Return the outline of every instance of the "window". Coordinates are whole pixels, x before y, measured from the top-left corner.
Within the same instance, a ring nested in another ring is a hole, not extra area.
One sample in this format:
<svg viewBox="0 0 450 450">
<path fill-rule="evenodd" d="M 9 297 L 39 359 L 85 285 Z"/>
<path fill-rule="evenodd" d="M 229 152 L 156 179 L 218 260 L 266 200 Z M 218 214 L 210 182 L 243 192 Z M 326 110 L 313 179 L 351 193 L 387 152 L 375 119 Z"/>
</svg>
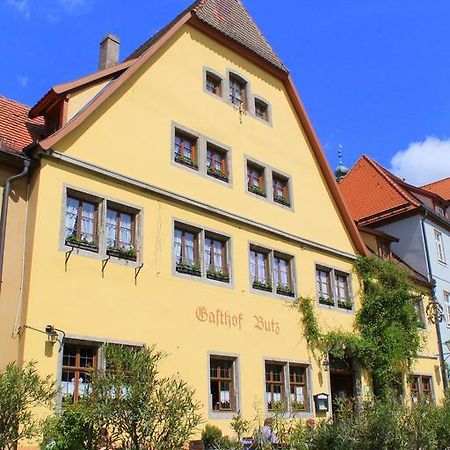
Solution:
<svg viewBox="0 0 450 450">
<path fill-rule="evenodd" d="M 434 208 L 437 214 L 443 217 L 446 217 L 446 209 L 444 204 L 440 202 L 435 202 L 434 204 Z"/>
<path fill-rule="evenodd" d="M 424 310 L 422 297 L 418 297 L 413 300 L 413 306 L 415 311 L 417 315 L 418 325 L 418 327 L 422 329 L 426 329 L 426 322 Z"/>
<path fill-rule="evenodd" d="M 125 259 L 136 260 L 135 229 L 135 215 L 128 213 L 109 207 L 107 209 L 106 222 L 106 229 L 107 251 L 108 254 L 121 257 Z"/>
<path fill-rule="evenodd" d="M 91 201 L 87 201 L 71 196 L 67 196 L 66 200 L 65 223 L 65 243 L 68 245 L 84 248 L 84 249 L 98 251 L 97 232 L 97 224 L 98 220 L 97 205 Z"/>
<path fill-rule="evenodd" d="M 231 104 L 238 106 L 236 107 L 241 107 L 246 108 L 246 82 L 242 79 L 234 75 L 229 75 L 229 98 Z"/>
<path fill-rule="evenodd" d="M 445 291 L 444 291 L 443 295 L 444 301 L 444 306 L 447 313 L 447 326 L 450 327 L 450 293 Z"/>
<path fill-rule="evenodd" d="M 378 254 L 381 258 L 386 259 L 390 258 L 391 254 L 390 244 L 388 241 L 379 239 L 377 240 L 378 248 Z"/>
<path fill-rule="evenodd" d="M 250 260 L 249 262 L 252 285 L 254 289 L 270 292 L 274 292 L 280 295 L 291 297 L 295 296 L 292 265 L 292 257 L 272 250 L 261 248 L 255 245 L 250 245 Z"/>
<path fill-rule="evenodd" d="M 266 195 L 265 191 L 264 168 L 252 163 L 248 162 L 247 165 L 247 183 L 248 191 L 261 196 L 265 197 Z"/>
<path fill-rule="evenodd" d="M 250 253 L 250 269 L 252 280 L 252 284 L 253 288 L 262 290 L 267 291 L 272 291 L 272 285 L 271 280 L 269 274 L 269 253 L 266 251 L 262 251 L 255 248 L 251 248 Z"/>
<path fill-rule="evenodd" d="M 309 411 L 310 408 L 308 396 L 308 373 L 307 366 L 304 366 L 292 363 L 266 361 L 265 366 L 266 402 L 266 407 L 269 412 L 273 412 L 285 408 L 292 413 L 303 411 Z"/>
<path fill-rule="evenodd" d="M 205 258 L 206 262 L 207 278 L 223 282 L 229 282 L 229 276 L 227 260 L 227 243 L 225 239 L 216 237 L 206 232 L 205 237 Z"/>
<path fill-rule="evenodd" d="M 235 384 L 235 366 L 237 362 L 237 358 L 230 358 L 215 356 L 210 356 L 210 384 L 211 406 L 211 410 L 215 412 L 237 412 L 237 407 L 236 394 L 237 390 Z"/>
<path fill-rule="evenodd" d="M 273 200 L 278 203 L 289 207 L 290 205 L 288 187 L 288 179 L 284 177 L 278 175 L 274 173 L 272 177 L 273 183 Z"/>
<path fill-rule="evenodd" d="M 437 230 L 434 230 L 435 240 L 437 249 L 437 253 L 439 261 L 445 263 L 446 263 L 443 240 L 442 235 L 442 233 Z"/>
<path fill-rule="evenodd" d="M 176 271 L 178 272 L 196 276 L 201 276 L 201 268 L 199 260 L 199 239 L 198 232 L 188 230 L 176 227 L 174 233 L 174 242 L 176 265 Z"/>
<path fill-rule="evenodd" d="M 281 295 L 285 295 L 291 297 L 295 295 L 292 283 L 291 266 L 291 259 L 274 253 L 273 262 L 273 276 L 274 284 L 276 287 L 276 292 Z"/>
<path fill-rule="evenodd" d="M 269 111 L 268 104 L 261 100 L 262 99 L 255 98 L 255 116 L 265 121 L 269 121 Z"/>
<path fill-rule="evenodd" d="M 413 375 L 411 381 L 410 389 L 411 391 L 411 400 L 414 405 L 420 401 L 424 401 L 428 403 L 433 401 L 432 394 L 432 385 L 431 387 L 432 380 L 430 376 Z"/>
<path fill-rule="evenodd" d="M 207 91 L 218 96 L 222 95 L 221 91 L 222 91 L 221 87 L 222 81 L 220 77 L 210 72 L 206 72 L 206 74 L 205 87 Z"/>
<path fill-rule="evenodd" d="M 353 306 L 351 292 L 350 293 L 349 275 L 346 273 L 338 271 L 333 269 L 320 266 L 316 266 L 316 286 L 319 303 L 330 306 L 336 306 L 341 309 L 351 310 Z"/>
<path fill-rule="evenodd" d="M 198 168 L 196 143 L 197 139 L 196 138 L 189 136 L 176 130 L 175 135 L 175 139 L 174 158 L 175 162 L 182 164 L 194 169 Z"/>
<path fill-rule="evenodd" d="M 71 344 L 65 342 L 63 350 L 63 355 L 61 379 L 61 388 L 63 404 L 76 403 L 89 387 L 91 378 L 90 374 L 93 369 L 97 368 L 97 347 Z"/>
<path fill-rule="evenodd" d="M 228 182 L 227 155 L 226 151 L 212 144 L 208 143 L 207 146 L 207 174 L 218 179 L 223 181 Z"/>
</svg>

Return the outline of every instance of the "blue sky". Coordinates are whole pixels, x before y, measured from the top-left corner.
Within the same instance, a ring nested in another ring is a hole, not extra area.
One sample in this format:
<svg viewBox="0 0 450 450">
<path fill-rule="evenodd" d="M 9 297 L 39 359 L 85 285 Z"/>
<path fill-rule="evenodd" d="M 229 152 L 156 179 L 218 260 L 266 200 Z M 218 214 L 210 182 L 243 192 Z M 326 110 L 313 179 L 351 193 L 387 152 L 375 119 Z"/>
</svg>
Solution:
<svg viewBox="0 0 450 450">
<path fill-rule="evenodd" d="M 420 184 L 450 175 L 450 25 L 450 0 L 243 0 L 246 6 L 269 41 L 290 70 L 332 166 L 337 165 L 337 147 L 340 143 L 344 149 L 344 161 L 349 167 L 365 152 L 412 183 Z M 99 40 L 109 31 L 119 35 L 122 41 L 121 58 L 125 57 L 191 2 L 187 0 L 135 0 L 131 2 L 120 0 L 0 0 L 0 13 L 2 20 L 0 47 L 0 94 L 32 105 L 53 85 L 80 77 L 97 69 Z"/>
</svg>

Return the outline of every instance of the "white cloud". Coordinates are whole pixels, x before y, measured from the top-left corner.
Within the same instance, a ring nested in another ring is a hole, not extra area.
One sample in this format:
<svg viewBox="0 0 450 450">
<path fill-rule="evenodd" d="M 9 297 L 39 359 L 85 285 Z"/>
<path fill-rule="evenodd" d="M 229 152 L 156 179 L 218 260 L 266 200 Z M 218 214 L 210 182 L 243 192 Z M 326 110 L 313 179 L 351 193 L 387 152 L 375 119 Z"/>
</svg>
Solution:
<svg viewBox="0 0 450 450">
<path fill-rule="evenodd" d="M 397 152 L 391 160 L 391 171 L 400 178 L 404 178 L 407 182 L 413 185 L 419 186 L 450 176 L 450 139 L 444 140 L 434 137 L 427 137 L 424 141 L 411 143 L 407 149 Z"/>
<path fill-rule="evenodd" d="M 11 6 L 17 10 L 18 12 L 24 16 L 24 18 L 28 20 L 30 17 L 30 11 L 29 0 L 6 0 L 7 4 Z"/>
<path fill-rule="evenodd" d="M 22 88 L 26 88 L 28 84 L 29 78 L 27 76 L 23 75 L 18 75 L 17 78 L 17 80 L 19 84 Z"/>
<path fill-rule="evenodd" d="M 77 13 L 88 5 L 89 1 L 90 0 L 58 0 L 58 3 L 69 13 Z"/>
</svg>

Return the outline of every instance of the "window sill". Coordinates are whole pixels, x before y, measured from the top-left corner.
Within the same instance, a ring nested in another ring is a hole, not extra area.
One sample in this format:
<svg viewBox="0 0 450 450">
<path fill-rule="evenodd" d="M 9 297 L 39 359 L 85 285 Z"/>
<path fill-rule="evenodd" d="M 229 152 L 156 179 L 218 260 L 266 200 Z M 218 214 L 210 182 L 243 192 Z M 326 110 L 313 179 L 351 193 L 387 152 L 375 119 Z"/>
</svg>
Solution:
<svg viewBox="0 0 450 450">
<path fill-rule="evenodd" d="M 229 283 L 230 279 L 229 275 L 227 274 L 222 274 L 211 272 L 207 272 L 207 278 L 213 280 L 225 283 Z"/>
<path fill-rule="evenodd" d="M 318 307 L 322 309 L 326 309 L 330 311 L 348 314 L 353 314 L 355 313 L 355 309 L 353 307 L 350 309 L 346 309 L 338 307 L 334 305 L 330 305 L 321 303 L 319 301 L 318 306 Z"/>
<path fill-rule="evenodd" d="M 126 260 L 131 261 L 137 261 L 137 256 L 135 255 L 131 255 L 123 252 L 119 250 L 112 249 L 108 249 L 107 251 L 107 255 L 112 256 L 117 258 Z"/>
<path fill-rule="evenodd" d="M 250 185 L 247 185 L 248 191 L 250 193 L 257 195 L 261 197 L 266 198 L 266 194 L 262 189 L 254 187 Z"/>
<path fill-rule="evenodd" d="M 201 277 L 201 271 L 202 270 L 189 267 L 181 266 L 182 265 L 177 265 L 176 268 L 176 272 L 186 274 L 198 277 Z"/>
<path fill-rule="evenodd" d="M 275 197 L 273 198 L 274 202 L 289 208 L 291 207 L 291 205 L 289 201 L 283 197 Z"/>
<path fill-rule="evenodd" d="M 73 248 L 77 248 L 94 252 L 98 253 L 99 249 L 97 245 L 93 244 L 66 239 L 65 241 L 65 245 Z"/>
<path fill-rule="evenodd" d="M 208 167 L 207 172 L 208 176 L 210 176 L 224 182 L 228 183 L 229 182 L 229 178 L 225 173 L 209 168 Z"/>
<path fill-rule="evenodd" d="M 272 293 L 273 291 L 272 286 L 270 285 L 266 285 L 262 283 L 255 283 L 254 281 L 252 285 L 253 289 L 254 289 L 263 291 Z"/>
<path fill-rule="evenodd" d="M 190 168 L 194 170 L 198 170 L 198 164 L 190 159 L 186 157 L 180 155 L 176 155 L 174 159 L 176 161 L 175 162 Z"/>
<path fill-rule="evenodd" d="M 280 295 L 293 298 L 294 296 L 295 298 L 295 292 L 293 289 L 287 288 L 279 288 L 279 286 L 276 290 L 276 292 L 279 296 Z"/>
</svg>

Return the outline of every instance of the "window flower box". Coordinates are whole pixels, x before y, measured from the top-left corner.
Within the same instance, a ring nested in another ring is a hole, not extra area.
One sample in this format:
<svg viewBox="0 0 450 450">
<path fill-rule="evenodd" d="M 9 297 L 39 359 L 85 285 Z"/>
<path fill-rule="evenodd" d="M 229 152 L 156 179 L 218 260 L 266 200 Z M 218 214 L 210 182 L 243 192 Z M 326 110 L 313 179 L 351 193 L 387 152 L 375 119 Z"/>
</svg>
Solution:
<svg viewBox="0 0 450 450">
<path fill-rule="evenodd" d="M 137 257 L 136 249 L 132 248 L 128 249 L 111 247 L 107 249 L 107 254 L 118 258 L 127 260 L 136 261 Z"/>
<path fill-rule="evenodd" d="M 252 285 L 254 289 L 256 289 L 271 292 L 272 290 L 272 286 L 270 282 L 258 281 L 260 280 L 254 280 Z"/>
<path fill-rule="evenodd" d="M 301 411 L 305 411 L 306 409 L 305 403 L 303 402 L 296 401 L 292 401 L 291 403 L 291 407 L 292 411 L 296 412 Z"/>
<path fill-rule="evenodd" d="M 292 297 L 296 296 L 295 295 L 294 289 L 288 286 L 278 285 L 276 290 L 277 294 Z"/>
<path fill-rule="evenodd" d="M 291 206 L 290 203 L 287 198 L 283 197 L 284 196 L 279 196 L 275 195 L 274 197 L 274 201 L 285 206 L 289 207 Z"/>
<path fill-rule="evenodd" d="M 222 171 L 213 167 L 208 167 L 207 170 L 207 174 L 211 176 L 226 182 L 230 181 L 229 180 L 228 175 Z"/>
<path fill-rule="evenodd" d="M 207 277 L 208 279 L 212 279 L 214 280 L 228 283 L 230 281 L 230 277 L 229 274 L 220 269 L 218 270 L 208 269 L 207 272 Z"/>
<path fill-rule="evenodd" d="M 97 252 L 98 248 L 97 243 L 94 241 L 90 241 L 83 238 L 80 238 L 76 236 L 70 236 L 65 239 L 65 244 L 69 246 L 88 250 L 96 250 Z"/>
<path fill-rule="evenodd" d="M 353 306 L 353 304 L 351 300 L 348 299 L 344 301 L 339 300 L 338 303 L 338 307 L 347 310 L 351 310 Z"/>
<path fill-rule="evenodd" d="M 335 302 L 333 298 L 329 298 L 321 297 L 319 299 L 319 303 L 325 305 L 331 306 L 335 306 Z"/>
<path fill-rule="evenodd" d="M 266 197 L 266 192 L 265 194 L 264 190 L 259 187 L 252 184 L 248 184 L 248 191 L 252 193 L 256 194 L 263 197 Z"/>
<path fill-rule="evenodd" d="M 177 272 L 191 275 L 200 277 L 201 275 L 201 269 L 199 264 L 194 263 L 190 264 L 182 263 L 177 263 L 176 268 Z"/>
<path fill-rule="evenodd" d="M 175 157 L 175 161 L 178 163 L 180 163 L 196 169 L 198 168 L 198 164 L 194 161 L 188 157 L 184 156 L 185 155 L 176 154 Z"/>
</svg>

